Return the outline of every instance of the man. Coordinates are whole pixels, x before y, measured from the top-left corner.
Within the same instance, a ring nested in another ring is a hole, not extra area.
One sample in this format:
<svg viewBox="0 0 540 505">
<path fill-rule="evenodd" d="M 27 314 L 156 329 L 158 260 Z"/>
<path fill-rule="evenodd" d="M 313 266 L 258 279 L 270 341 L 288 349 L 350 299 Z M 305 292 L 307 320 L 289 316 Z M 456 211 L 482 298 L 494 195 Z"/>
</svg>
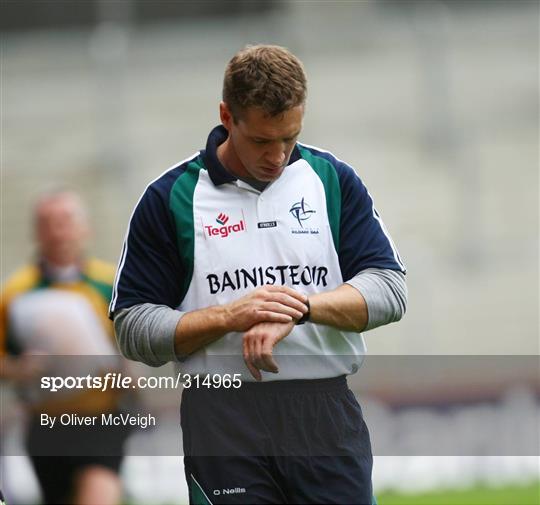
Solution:
<svg viewBox="0 0 540 505">
<path fill-rule="evenodd" d="M 43 374 L 59 375 L 69 369 L 77 375 L 85 375 L 87 371 L 99 375 L 108 364 L 118 365 L 118 357 L 103 357 L 115 354 L 112 324 L 106 315 L 111 296 L 114 267 L 93 258 L 86 258 L 84 252 L 90 233 L 87 211 L 77 193 L 61 188 L 41 196 L 34 209 L 35 231 L 37 246 L 37 259 L 14 273 L 3 288 L 0 309 L 0 354 L 2 358 L 1 377 L 11 381 L 24 392 L 30 416 L 26 440 L 26 446 L 42 489 L 44 499 L 47 504 L 69 503 L 74 504 L 115 505 L 121 501 L 121 484 L 118 474 L 121 458 L 122 445 L 127 433 L 125 429 L 99 430 L 76 426 L 42 426 L 40 422 L 42 414 L 59 417 L 63 414 L 86 416 L 118 411 L 120 400 L 116 391 L 78 390 L 74 393 L 43 393 L 35 384 Z M 53 365 L 53 370 L 45 369 L 45 362 Z M 64 355 L 85 355 L 77 358 Z M 102 355 L 91 359 L 89 355 Z"/>
<path fill-rule="evenodd" d="M 366 350 L 360 331 L 399 320 L 405 309 L 406 295 L 403 266 L 365 187 L 350 167 L 327 152 L 296 142 L 302 127 L 306 94 L 306 80 L 301 62 L 284 47 L 250 45 L 236 54 L 226 67 L 220 112 L 221 124 L 210 133 L 205 149 L 165 172 L 147 188 L 132 215 L 110 306 L 121 351 L 128 357 L 156 367 L 173 360 L 190 379 L 190 388 L 184 390 L 181 409 L 186 474 L 192 503 L 371 503 L 371 447 L 359 405 L 346 385 L 345 376 L 356 371 Z M 201 377 L 232 376 L 242 373 L 242 387 L 205 387 Z"/>
</svg>

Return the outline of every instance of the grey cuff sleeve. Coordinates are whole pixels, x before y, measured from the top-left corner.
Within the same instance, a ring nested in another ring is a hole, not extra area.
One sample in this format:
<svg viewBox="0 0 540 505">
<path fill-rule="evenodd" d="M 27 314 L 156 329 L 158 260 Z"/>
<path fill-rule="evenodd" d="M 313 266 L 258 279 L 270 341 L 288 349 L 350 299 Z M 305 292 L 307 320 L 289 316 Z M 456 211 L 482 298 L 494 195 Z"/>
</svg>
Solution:
<svg viewBox="0 0 540 505">
<path fill-rule="evenodd" d="M 366 302 L 368 311 L 368 322 L 363 331 L 367 331 L 383 325 L 398 321 L 405 314 L 408 294 L 405 279 L 405 275 L 401 272 L 388 269 L 382 269 L 370 268 L 359 273 L 353 278 L 345 282 L 357 289 L 363 296 Z"/>
<path fill-rule="evenodd" d="M 116 337 L 121 353 L 128 359 L 139 361 L 154 367 L 160 366 L 170 361 L 179 361 L 179 357 L 175 355 L 174 346 L 175 329 L 184 312 L 177 311 L 167 306 L 145 303 L 116 311 L 114 318 L 114 325 Z"/>
</svg>

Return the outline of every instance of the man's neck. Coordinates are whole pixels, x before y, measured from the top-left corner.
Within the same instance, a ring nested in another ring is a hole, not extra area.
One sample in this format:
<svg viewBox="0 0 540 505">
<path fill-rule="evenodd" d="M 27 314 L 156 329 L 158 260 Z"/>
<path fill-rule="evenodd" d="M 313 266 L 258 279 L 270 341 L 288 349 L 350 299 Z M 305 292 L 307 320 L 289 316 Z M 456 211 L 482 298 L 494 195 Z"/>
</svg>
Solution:
<svg viewBox="0 0 540 505">
<path fill-rule="evenodd" d="M 54 264 L 46 259 L 42 259 L 42 266 L 45 277 L 52 281 L 62 283 L 71 283 L 80 280 L 81 274 L 81 263 L 74 263 L 63 265 Z"/>
<path fill-rule="evenodd" d="M 228 137 L 224 142 L 217 147 L 216 154 L 218 159 L 224 168 L 230 173 L 239 179 L 253 187 L 255 189 L 262 192 L 270 183 L 266 181 L 260 181 L 248 176 L 246 170 L 241 164 L 240 160 L 233 161 L 233 158 L 230 154 L 229 143 Z M 235 165 L 241 167 L 243 170 L 234 169 Z"/>
<path fill-rule="evenodd" d="M 239 179 L 248 184 L 255 189 L 261 192 L 270 184 L 270 182 L 264 181 L 260 181 L 256 179 L 250 178 L 239 177 Z"/>
</svg>

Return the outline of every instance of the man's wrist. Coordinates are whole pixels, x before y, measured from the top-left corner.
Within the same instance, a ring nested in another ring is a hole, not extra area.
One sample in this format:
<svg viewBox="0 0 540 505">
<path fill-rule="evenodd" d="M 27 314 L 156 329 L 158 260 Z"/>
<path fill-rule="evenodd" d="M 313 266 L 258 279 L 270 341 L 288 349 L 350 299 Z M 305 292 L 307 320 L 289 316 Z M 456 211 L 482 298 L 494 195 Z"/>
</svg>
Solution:
<svg viewBox="0 0 540 505">
<path fill-rule="evenodd" d="M 234 326 L 235 321 L 233 312 L 231 309 L 230 304 L 226 304 L 222 305 L 216 305 L 211 308 L 212 314 L 215 319 L 216 328 L 219 333 L 224 334 L 231 331 L 236 331 L 236 328 Z"/>
<path fill-rule="evenodd" d="M 296 325 L 300 325 L 305 323 L 305 322 L 309 321 L 311 314 L 311 308 L 309 298 L 306 299 L 307 312 L 298 320 L 297 319 Z"/>
</svg>

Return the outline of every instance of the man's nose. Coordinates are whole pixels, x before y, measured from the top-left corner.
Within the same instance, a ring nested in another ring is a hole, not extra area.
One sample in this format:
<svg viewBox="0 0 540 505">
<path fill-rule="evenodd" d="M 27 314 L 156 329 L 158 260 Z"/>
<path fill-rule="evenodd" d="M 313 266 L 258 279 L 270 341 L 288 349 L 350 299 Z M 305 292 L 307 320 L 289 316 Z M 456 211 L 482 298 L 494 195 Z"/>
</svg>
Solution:
<svg viewBox="0 0 540 505">
<path fill-rule="evenodd" d="M 267 160 L 274 166 L 282 166 L 285 160 L 286 156 L 285 150 L 282 144 L 278 144 L 273 147 L 270 151 L 267 156 Z"/>
<path fill-rule="evenodd" d="M 54 222 L 56 223 L 51 223 L 47 230 L 48 236 L 53 240 L 59 241 L 64 240 L 69 233 L 69 227 L 65 223 L 59 222 Z"/>
</svg>

